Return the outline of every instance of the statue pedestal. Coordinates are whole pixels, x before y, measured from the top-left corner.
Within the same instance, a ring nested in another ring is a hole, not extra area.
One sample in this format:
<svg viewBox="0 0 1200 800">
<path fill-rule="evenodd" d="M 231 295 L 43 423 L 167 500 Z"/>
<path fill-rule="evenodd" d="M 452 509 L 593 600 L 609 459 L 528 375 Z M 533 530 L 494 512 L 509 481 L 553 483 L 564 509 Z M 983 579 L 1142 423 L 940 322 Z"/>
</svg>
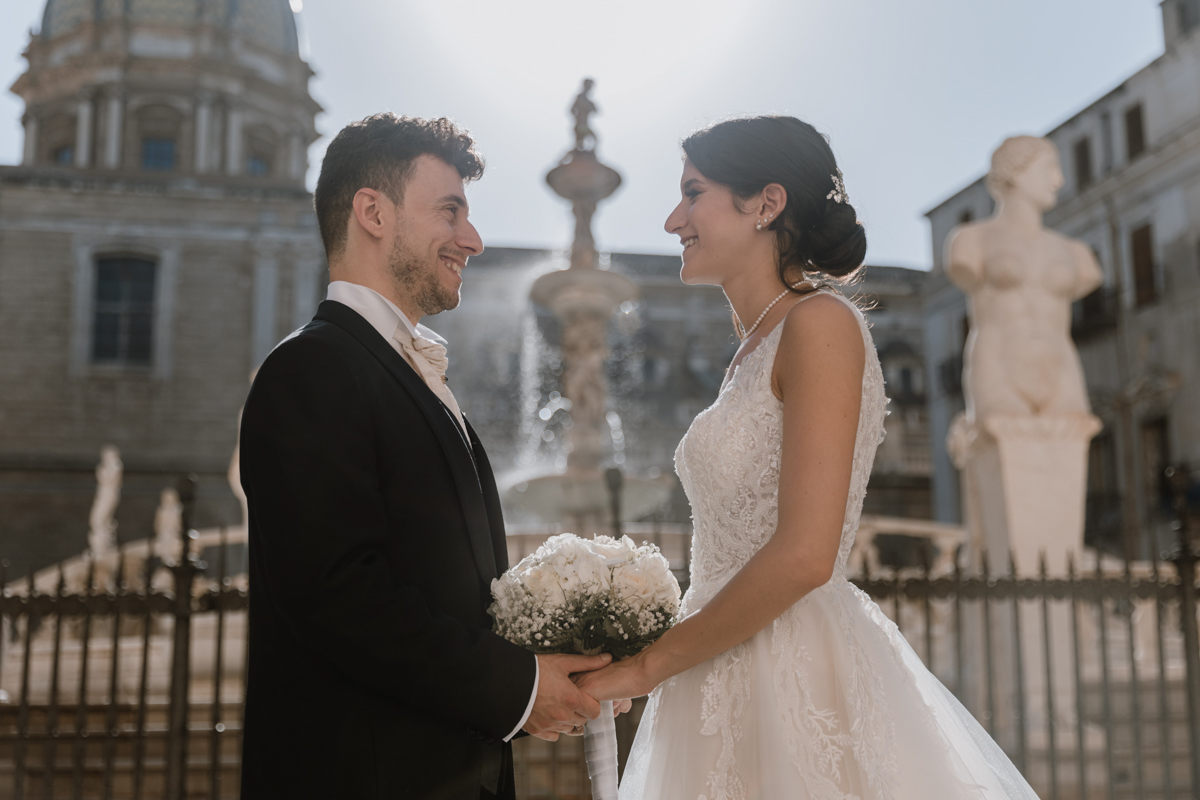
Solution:
<svg viewBox="0 0 1200 800">
<path fill-rule="evenodd" d="M 1021 575 L 1038 575 L 1041 556 L 1044 552 L 1050 576 L 1065 576 L 1069 553 L 1077 556 L 1082 550 L 1086 500 L 1087 454 L 1090 440 L 1103 426 L 1098 418 L 1090 414 L 1050 417 L 990 417 L 982 425 L 969 423 L 962 414 L 952 425 L 949 448 L 965 478 L 969 523 L 974 543 L 990 552 L 991 566 L 997 571 L 1005 571 L 1010 552 Z"/>
<path fill-rule="evenodd" d="M 1017 577 L 1038 577 L 1044 555 L 1048 577 L 1065 577 L 1070 557 L 1079 568 L 1083 544 L 1089 440 L 1103 427 L 1099 419 L 1089 413 L 1050 417 L 990 417 L 980 426 L 960 415 L 953 423 L 947 447 L 963 474 L 966 515 L 976 562 L 986 550 L 992 575 L 1008 575 L 1011 552 Z M 994 697 L 1008 699 L 995 707 L 991 725 L 999 744 L 1014 753 L 1022 727 L 1030 749 L 1046 751 L 1050 726 L 1056 730 L 1058 747 L 1074 746 L 1076 700 L 1073 667 L 1071 615 L 1067 601 L 1050 601 L 1043 610 L 1039 601 L 1010 597 L 992 600 L 985 621 L 983 607 L 974 608 L 968 660 L 965 702 L 979 713 L 988 707 L 988 674 Z M 991 631 L 992 663 L 981 663 L 986 650 L 981 636 Z M 1019 719 L 1012 700 L 1023 694 L 1024 719 Z"/>
</svg>

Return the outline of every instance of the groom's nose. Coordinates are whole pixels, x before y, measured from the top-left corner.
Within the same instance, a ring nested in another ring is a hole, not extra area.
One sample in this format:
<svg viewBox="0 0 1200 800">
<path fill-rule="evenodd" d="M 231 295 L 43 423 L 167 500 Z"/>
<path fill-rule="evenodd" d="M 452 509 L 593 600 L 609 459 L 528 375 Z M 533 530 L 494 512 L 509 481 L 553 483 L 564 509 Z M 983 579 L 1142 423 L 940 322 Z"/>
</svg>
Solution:
<svg viewBox="0 0 1200 800">
<path fill-rule="evenodd" d="M 455 245 L 470 256 L 478 255 L 483 252 L 484 246 L 481 238 L 475 226 L 469 221 L 465 221 L 458 235 L 455 240 Z"/>
</svg>

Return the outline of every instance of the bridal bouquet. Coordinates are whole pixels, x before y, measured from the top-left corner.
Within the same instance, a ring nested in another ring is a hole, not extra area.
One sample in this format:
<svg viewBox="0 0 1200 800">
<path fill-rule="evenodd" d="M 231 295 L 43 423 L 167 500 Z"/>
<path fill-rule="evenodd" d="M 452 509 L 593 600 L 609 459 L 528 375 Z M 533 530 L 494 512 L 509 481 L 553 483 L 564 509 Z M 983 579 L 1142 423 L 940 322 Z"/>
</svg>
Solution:
<svg viewBox="0 0 1200 800">
<path fill-rule="evenodd" d="M 492 582 L 493 605 L 488 609 L 495 621 L 495 631 L 504 638 L 536 653 L 611 654 L 615 660 L 632 656 L 653 643 L 676 621 L 680 606 L 680 589 L 667 561 L 656 546 L 647 544 L 637 548 L 629 537 L 598 536 L 588 541 L 568 532 L 550 538 L 533 553 Z M 585 751 L 596 800 L 616 798 L 617 769 L 615 728 L 611 701 L 603 703 L 601 716 L 585 725 Z"/>
</svg>

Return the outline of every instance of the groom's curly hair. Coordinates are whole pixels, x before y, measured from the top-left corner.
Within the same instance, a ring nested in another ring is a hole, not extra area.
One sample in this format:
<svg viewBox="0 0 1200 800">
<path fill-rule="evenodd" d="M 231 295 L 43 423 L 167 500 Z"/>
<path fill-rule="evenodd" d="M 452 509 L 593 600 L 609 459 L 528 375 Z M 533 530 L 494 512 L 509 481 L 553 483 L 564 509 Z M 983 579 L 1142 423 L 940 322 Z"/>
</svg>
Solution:
<svg viewBox="0 0 1200 800">
<path fill-rule="evenodd" d="M 345 248 L 354 195 L 362 188 L 371 188 L 381 192 L 395 203 L 402 202 L 406 182 L 411 177 L 416 159 L 423 155 L 433 155 L 454 167 L 465 181 L 480 179 L 484 171 L 484 162 L 471 135 L 447 117 L 431 120 L 382 112 L 352 123 L 343 128 L 331 142 L 324 157 L 314 196 L 316 214 L 327 257 L 332 258 Z"/>
</svg>

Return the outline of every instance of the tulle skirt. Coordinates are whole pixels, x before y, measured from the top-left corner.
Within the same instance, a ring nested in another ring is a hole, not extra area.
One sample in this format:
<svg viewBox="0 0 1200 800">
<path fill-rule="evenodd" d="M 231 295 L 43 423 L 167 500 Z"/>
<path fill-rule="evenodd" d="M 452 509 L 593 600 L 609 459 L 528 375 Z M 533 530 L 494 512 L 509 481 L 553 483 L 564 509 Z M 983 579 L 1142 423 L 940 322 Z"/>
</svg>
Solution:
<svg viewBox="0 0 1200 800">
<path fill-rule="evenodd" d="M 746 642 L 665 682 L 650 695 L 620 787 L 620 800 L 959 800 L 1038 800 L 1034 792 L 1007 757 L 970 714 L 926 668 L 898 630 L 869 597 L 842 578 L 836 578 L 796 604 L 773 623 Z M 685 600 L 685 610 L 698 608 L 719 589 L 694 587 Z"/>
</svg>

